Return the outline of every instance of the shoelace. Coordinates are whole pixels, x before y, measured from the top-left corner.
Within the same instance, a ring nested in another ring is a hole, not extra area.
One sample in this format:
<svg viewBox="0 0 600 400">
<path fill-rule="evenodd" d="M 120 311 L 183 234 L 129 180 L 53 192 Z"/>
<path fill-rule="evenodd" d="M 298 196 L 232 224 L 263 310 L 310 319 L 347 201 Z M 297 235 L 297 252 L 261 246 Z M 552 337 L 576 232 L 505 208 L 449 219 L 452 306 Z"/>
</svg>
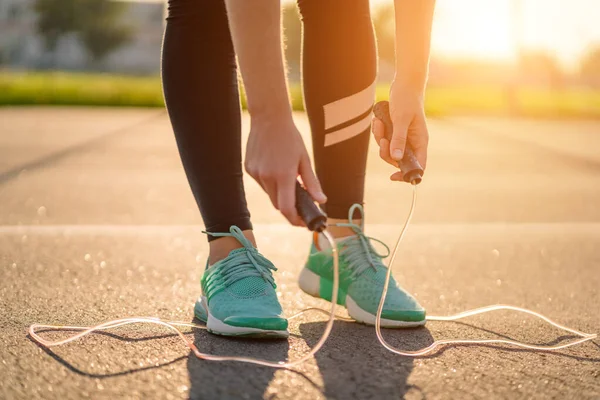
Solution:
<svg viewBox="0 0 600 400">
<path fill-rule="evenodd" d="M 381 260 L 389 256 L 390 250 L 388 246 L 383 242 L 375 238 L 367 236 L 363 233 L 364 223 L 364 212 L 361 204 L 353 204 L 349 210 L 348 223 L 336 223 L 335 226 L 344 227 L 349 227 L 355 232 L 356 236 L 352 238 L 342 241 L 344 245 L 339 254 L 348 262 L 348 268 L 352 271 L 349 278 L 354 278 L 360 276 L 366 269 L 370 267 L 377 271 L 377 267 L 385 267 Z M 377 242 L 384 246 L 388 254 L 379 254 L 374 248 L 370 241 Z M 356 210 L 360 211 L 361 221 L 361 225 L 354 223 L 353 216 Z"/>
<path fill-rule="evenodd" d="M 238 281 L 247 277 L 254 276 L 261 277 L 275 288 L 276 286 L 272 273 L 278 269 L 254 247 L 250 240 L 246 238 L 240 228 L 236 226 L 230 226 L 230 233 L 215 233 L 203 231 L 203 233 L 216 237 L 235 237 L 243 246 L 242 248 L 235 250 L 226 258 L 216 266 L 211 268 L 216 268 L 222 278 L 219 283 L 227 287 Z"/>
</svg>

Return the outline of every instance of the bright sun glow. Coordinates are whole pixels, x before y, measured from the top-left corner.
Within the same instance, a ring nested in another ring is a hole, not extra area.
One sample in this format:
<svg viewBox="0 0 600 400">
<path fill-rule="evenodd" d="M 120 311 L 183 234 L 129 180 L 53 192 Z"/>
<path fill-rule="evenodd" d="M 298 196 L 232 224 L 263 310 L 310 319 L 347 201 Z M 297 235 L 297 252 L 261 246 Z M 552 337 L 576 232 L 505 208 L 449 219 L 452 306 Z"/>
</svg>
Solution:
<svg viewBox="0 0 600 400">
<path fill-rule="evenodd" d="M 434 55 L 452 58 L 461 57 L 471 57 L 510 61 L 514 59 L 520 49 L 546 51 L 555 56 L 564 66 L 575 67 L 580 59 L 592 46 L 600 44 L 600 25 L 597 20 L 600 13 L 600 0 L 437 0 L 432 45 L 432 51 Z M 385 3 L 391 4 L 394 0 L 371 0 L 372 5 L 376 7 Z"/>
<path fill-rule="evenodd" d="M 516 54 L 513 36 L 511 30 L 510 11 L 507 1 L 501 2 L 475 2 L 471 0 L 453 0 L 452 2 L 446 1 L 439 1 L 437 5 L 436 16 L 432 41 L 433 48 L 436 53 L 445 56 L 466 56 L 476 54 L 482 57 L 498 59 L 507 59 L 512 57 Z"/>
</svg>

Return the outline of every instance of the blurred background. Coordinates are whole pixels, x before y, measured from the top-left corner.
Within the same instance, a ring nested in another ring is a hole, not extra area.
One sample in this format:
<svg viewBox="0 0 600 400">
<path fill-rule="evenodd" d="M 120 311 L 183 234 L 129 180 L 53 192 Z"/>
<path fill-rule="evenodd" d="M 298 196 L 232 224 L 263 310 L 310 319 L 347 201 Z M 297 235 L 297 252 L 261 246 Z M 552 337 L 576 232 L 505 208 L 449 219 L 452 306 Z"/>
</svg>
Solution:
<svg viewBox="0 0 600 400">
<path fill-rule="evenodd" d="M 163 101 L 159 72 L 166 2 L 90 0 L 0 0 L 0 163 L 0 399 L 143 398 L 298 398 L 389 399 L 408 398 L 598 399 L 600 348 L 598 341 L 553 354 L 457 346 L 419 360 L 392 355 L 379 345 L 371 328 L 338 321 L 324 349 L 296 371 L 197 361 L 171 336 L 146 337 L 145 328 L 131 332 L 128 342 L 105 335 L 95 335 L 76 345 L 41 350 L 24 335 L 32 322 L 85 326 L 130 315 L 155 315 L 167 320 L 190 321 L 208 251 L 201 217 L 185 175 Z M 437 0 L 429 84 L 426 99 L 430 137 L 428 162 L 414 216 L 393 268 L 395 278 L 433 315 L 447 315 L 497 302 L 535 309 L 561 323 L 586 332 L 600 332 L 600 251 L 600 0 Z M 260 250 L 277 266 L 278 295 L 287 316 L 307 307 L 326 307 L 325 303 L 301 293 L 296 281 L 308 253 L 311 234 L 289 225 L 257 183 L 245 173 L 244 186 Z M 441 338 L 510 338 L 530 343 L 558 344 L 569 337 L 531 318 L 505 313 L 479 317 L 464 324 L 427 324 L 427 328 L 385 333 L 395 346 L 414 350 Z M 367 234 L 393 245 L 410 206 L 411 187 L 388 179 L 397 170 L 380 159 L 377 145 L 370 143 L 365 192 Z M 219 339 L 201 331 L 194 337 L 198 348 L 224 355 L 248 355 L 275 360 L 300 358 L 320 337 L 324 325 L 315 314 L 292 320 L 290 342 L 261 344 Z M 307 145 L 311 142 L 310 125 L 303 107 L 300 84 L 301 26 L 294 1 L 283 1 L 283 23 L 295 122 Z M 380 55 L 378 97 L 386 99 L 394 65 L 392 0 L 371 2 Z M 247 142 L 250 118 L 243 112 L 242 144 Z"/>
<path fill-rule="evenodd" d="M 427 107 L 429 115 L 465 114 L 570 117 L 600 117 L 600 25 L 596 22 L 600 11 L 600 3 L 594 0 L 491 0 L 484 2 L 473 0 L 438 0 L 432 42 L 432 55 Z M 148 106 L 159 107 L 163 105 L 159 76 L 161 44 L 166 6 L 165 1 L 145 0 L 0 0 L 0 104 L 46 104 Z M 393 40 L 394 30 L 393 4 L 392 0 L 371 0 L 373 20 L 377 36 L 380 58 L 380 99 L 387 96 L 386 84 L 392 79 L 394 58 Z M 301 26 L 294 1 L 283 1 L 283 23 L 286 39 L 286 49 L 294 108 L 302 110 L 300 78 Z"/>
</svg>

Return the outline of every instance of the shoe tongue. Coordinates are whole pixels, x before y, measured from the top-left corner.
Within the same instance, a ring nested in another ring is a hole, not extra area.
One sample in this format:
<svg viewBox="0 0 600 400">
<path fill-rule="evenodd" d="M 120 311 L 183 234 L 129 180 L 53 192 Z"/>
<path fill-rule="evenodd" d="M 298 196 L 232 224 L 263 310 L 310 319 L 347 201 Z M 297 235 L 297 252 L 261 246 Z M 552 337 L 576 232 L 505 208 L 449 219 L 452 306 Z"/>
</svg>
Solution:
<svg viewBox="0 0 600 400">
<path fill-rule="evenodd" d="M 235 282 L 228 287 L 228 290 L 234 294 L 241 297 L 251 297 L 263 294 L 266 289 L 266 285 L 269 285 L 269 283 L 259 276 L 249 276 Z M 234 255 L 250 250 L 244 247 L 242 247 L 233 250 L 229 253 L 228 257 L 234 256 Z"/>
<path fill-rule="evenodd" d="M 252 297 L 260 295 L 265 292 L 266 287 L 269 283 L 265 281 L 262 277 L 255 276 L 251 276 L 240 280 L 236 282 L 229 286 L 228 290 L 232 292 L 236 295 L 242 297 Z"/>
</svg>

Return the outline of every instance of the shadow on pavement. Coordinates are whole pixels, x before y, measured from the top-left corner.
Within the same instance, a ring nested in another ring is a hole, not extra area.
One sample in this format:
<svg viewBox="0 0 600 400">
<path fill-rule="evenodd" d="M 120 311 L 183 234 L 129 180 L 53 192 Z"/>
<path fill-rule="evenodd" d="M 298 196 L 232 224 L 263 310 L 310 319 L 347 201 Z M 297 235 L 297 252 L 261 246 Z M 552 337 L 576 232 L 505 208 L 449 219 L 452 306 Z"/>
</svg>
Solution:
<svg viewBox="0 0 600 400">
<path fill-rule="evenodd" d="M 373 327 L 355 323 L 337 321 L 330 336 L 322 350 L 317 353 L 315 357 L 324 382 L 324 393 L 327 398 L 349 399 L 360 398 L 394 399 L 403 398 L 408 393 L 417 398 L 426 398 L 419 386 L 407 384 L 408 377 L 413 369 L 413 359 L 396 355 L 385 349 L 378 341 Z M 429 331 L 425 327 L 416 329 L 384 330 L 384 336 L 391 345 L 407 350 L 416 350 L 432 343 L 433 339 Z M 325 326 L 325 322 L 300 323 L 300 331 L 309 346 L 314 346 L 319 339 Z"/>
<path fill-rule="evenodd" d="M 142 371 L 161 368 L 178 362 L 186 358 L 186 356 L 177 357 L 169 361 L 146 366 L 123 370 L 115 372 L 99 373 L 95 373 L 83 370 L 77 367 L 50 349 L 37 342 L 28 334 L 27 338 L 51 357 L 70 371 L 82 376 L 101 379 L 122 376 Z M 178 336 L 175 334 L 158 335 L 136 338 L 130 338 L 121 335 L 105 332 L 96 331 L 94 335 L 100 335 L 127 342 L 139 342 L 173 337 Z M 58 330 L 49 328 L 40 330 L 37 333 L 52 332 L 57 332 Z M 69 330 L 60 330 L 60 332 L 69 332 Z M 74 333 L 79 331 L 70 331 Z"/>
<path fill-rule="evenodd" d="M 516 347 L 511 347 L 510 345 L 496 344 L 447 344 L 439 348 L 431 354 L 420 358 L 434 358 L 444 353 L 447 349 L 459 347 L 483 347 L 495 349 L 503 351 L 514 352 L 520 352 L 529 353 L 536 352 L 538 353 L 543 352 L 552 356 L 563 357 L 585 362 L 597 363 L 600 362 L 600 358 L 583 357 L 561 352 L 557 350 L 548 351 L 534 350 Z M 469 327 L 498 336 L 500 338 L 516 341 L 521 341 L 514 337 L 507 335 L 469 323 L 458 321 L 448 321 L 446 322 Z M 566 341 L 573 341 L 582 337 L 572 334 L 559 336 L 553 340 L 530 343 L 531 344 L 541 346 L 553 346 L 561 344 Z M 600 346 L 592 340 L 588 342 L 600 349 Z M 567 349 L 562 351 L 568 351 Z"/>
<path fill-rule="evenodd" d="M 187 361 L 190 383 L 189 399 L 242 398 L 254 399 L 262 398 L 277 369 L 238 362 L 217 362 L 198 359 L 191 351 Z M 288 356 L 289 342 L 285 339 L 279 340 L 239 339 L 214 335 L 202 330 L 194 331 L 194 343 L 200 352 L 226 356 L 244 356 L 276 361 L 286 360 Z M 201 323 L 197 319 L 193 323 Z"/>
</svg>

